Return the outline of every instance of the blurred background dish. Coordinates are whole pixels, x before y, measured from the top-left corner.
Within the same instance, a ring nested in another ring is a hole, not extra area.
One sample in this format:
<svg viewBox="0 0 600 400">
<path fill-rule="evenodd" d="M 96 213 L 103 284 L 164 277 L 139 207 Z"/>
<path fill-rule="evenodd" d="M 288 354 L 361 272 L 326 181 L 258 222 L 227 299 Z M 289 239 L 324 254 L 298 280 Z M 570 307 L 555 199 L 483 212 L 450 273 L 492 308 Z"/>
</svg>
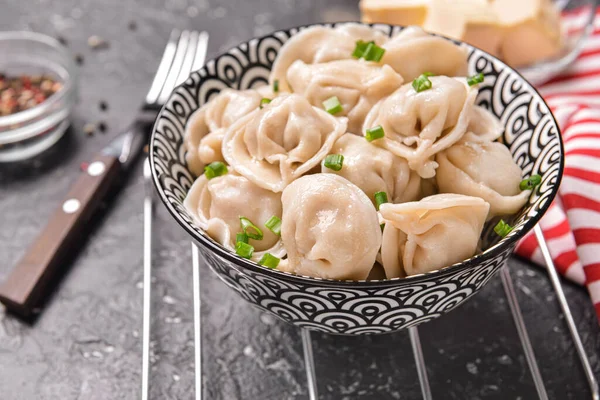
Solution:
<svg viewBox="0 0 600 400">
<path fill-rule="evenodd" d="M 400 25 L 419 25 L 428 31 L 466 42 L 499 58 L 523 74 L 525 78 L 534 84 L 540 84 L 550 79 L 568 67 L 577 57 L 582 49 L 584 40 L 592 33 L 597 0 L 412 0 L 408 1 L 388 0 L 360 0 L 361 20 L 368 23 L 384 23 Z"/>
<path fill-rule="evenodd" d="M 69 51 L 54 38 L 39 33 L 15 31 L 0 33 L 0 73 L 3 79 L 0 79 L 0 88 L 10 85 L 15 86 L 2 90 L 3 110 L 0 114 L 0 162 L 12 162 L 30 158 L 46 150 L 59 140 L 69 126 L 69 117 L 76 100 L 77 75 L 75 64 Z"/>
</svg>

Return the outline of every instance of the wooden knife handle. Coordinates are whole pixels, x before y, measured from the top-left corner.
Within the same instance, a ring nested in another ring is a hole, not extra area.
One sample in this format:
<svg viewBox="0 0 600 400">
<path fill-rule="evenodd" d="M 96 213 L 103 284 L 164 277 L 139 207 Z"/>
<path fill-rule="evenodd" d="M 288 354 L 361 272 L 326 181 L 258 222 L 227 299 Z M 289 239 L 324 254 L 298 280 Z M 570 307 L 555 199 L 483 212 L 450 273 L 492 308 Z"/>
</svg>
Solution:
<svg viewBox="0 0 600 400">
<path fill-rule="evenodd" d="M 68 256 L 73 244 L 77 242 L 82 236 L 87 222 L 101 203 L 108 191 L 119 175 L 120 165 L 116 157 L 102 154 L 98 156 L 93 160 L 71 188 L 67 196 L 51 217 L 47 225 L 5 281 L 0 287 L 0 301 L 11 311 L 26 316 L 30 314 L 37 305 L 43 293 L 47 283 L 52 279 L 54 275 L 62 270 L 64 257 Z"/>
</svg>

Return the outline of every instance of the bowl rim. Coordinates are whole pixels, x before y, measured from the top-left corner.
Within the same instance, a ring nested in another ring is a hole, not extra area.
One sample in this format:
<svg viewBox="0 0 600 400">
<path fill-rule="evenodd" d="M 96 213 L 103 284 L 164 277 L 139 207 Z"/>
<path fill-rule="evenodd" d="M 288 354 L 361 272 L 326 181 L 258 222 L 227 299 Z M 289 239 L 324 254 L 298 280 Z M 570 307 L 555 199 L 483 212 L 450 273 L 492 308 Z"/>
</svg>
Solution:
<svg viewBox="0 0 600 400">
<path fill-rule="evenodd" d="M 61 64 L 69 76 L 61 82 L 62 86 L 60 90 L 50 96 L 39 104 L 31 108 L 12 114 L 0 117 L 0 128 L 15 125 L 25 125 L 43 115 L 49 110 L 55 109 L 57 105 L 65 98 L 69 96 L 74 89 L 77 78 L 77 72 L 75 64 L 72 59 L 69 50 L 56 39 L 48 35 L 36 32 L 26 31 L 9 31 L 0 33 L 0 42 L 5 41 L 26 41 L 39 43 L 47 46 L 61 56 L 62 60 Z M 11 138 L 10 143 L 15 143 L 28 137 Z M 0 133 L 4 133 L 11 132 L 11 128 Z"/>
<path fill-rule="evenodd" d="M 559 165 L 555 183 L 546 201 L 538 210 L 537 214 L 527 220 L 521 229 L 513 234 L 508 236 L 486 250 L 460 262 L 432 271 L 405 277 L 379 280 L 339 280 L 298 275 L 261 266 L 253 261 L 242 258 L 232 252 L 208 237 L 197 232 L 179 216 L 179 212 L 170 204 L 163 190 L 155 165 L 154 154 L 155 139 L 160 117 L 166 109 L 173 94 L 181 87 L 185 85 L 185 81 L 174 89 L 169 98 L 161 108 L 153 126 L 150 139 L 149 156 L 153 184 L 158 192 L 160 199 L 176 222 L 190 235 L 193 241 L 239 267 L 273 279 L 280 279 L 291 283 L 305 285 L 321 285 L 329 287 L 365 289 L 377 289 L 429 281 L 433 278 L 441 278 L 459 273 L 464 270 L 474 268 L 482 262 L 496 258 L 510 248 L 515 246 L 518 240 L 522 239 L 540 220 L 547 211 L 555 198 L 562 180 L 564 169 L 564 145 L 560 128 L 552 111 L 537 89 L 519 72 L 496 57 L 470 44 L 438 34 L 428 32 L 429 34 L 443 38 L 459 45 L 478 50 L 488 58 L 497 62 L 517 75 L 520 79 L 538 98 L 547 108 L 557 130 L 557 136 L 560 152 Z M 252 37 L 233 46 L 210 59 L 199 69 L 190 74 L 199 74 L 211 62 L 215 63 L 235 49 L 254 40 L 260 40 L 270 37 L 274 37 L 278 33 L 287 33 L 296 30 L 296 35 L 300 30 L 316 26 L 327 26 L 334 27 L 341 24 L 354 23 L 371 27 L 384 26 L 404 29 L 408 26 L 379 23 L 365 23 L 354 21 L 341 21 L 337 22 L 320 22 L 300 25 L 282 29 L 278 29 L 264 35 Z"/>
</svg>

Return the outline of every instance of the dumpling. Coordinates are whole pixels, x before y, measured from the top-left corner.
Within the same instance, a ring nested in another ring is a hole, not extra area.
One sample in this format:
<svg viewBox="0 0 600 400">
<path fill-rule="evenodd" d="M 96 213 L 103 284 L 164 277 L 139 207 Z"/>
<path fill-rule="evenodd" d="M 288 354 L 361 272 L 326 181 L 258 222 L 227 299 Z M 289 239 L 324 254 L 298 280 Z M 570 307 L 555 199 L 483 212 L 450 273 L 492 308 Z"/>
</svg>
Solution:
<svg viewBox="0 0 600 400">
<path fill-rule="evenodd" d="M 476 106 L 472 108 L 471 113 L 470 122 L 467 130 L 475 134 L 483 140 L 494 141 L 500 137 L 504 133 L 504 128 L 500 120 L 488 110 L 480 106 Z"/>
<path fill-rule="evenodd" d="M 443 38 L 429 34 L 419 27 L 413 26 L 405 29 L 381 46 L 386 50 L 381 62 L 389 65 L 401 75 L 407 82 L 416 78 L 424 72 L 430 72 L 436 75 L 463 76 L 467 75 L 467 63 L 468 49 Z"/>
<path fill-rule="evenodd" d="M 311 104 L 317 107 L 323 107 L 323 102 L 336 95 L 343 107 L 343 111 L 335 114 L 335 116 L 348 116 L 348 131 L 357 134 L 361 134 L 362 125 L 367 114 L 375 103 L 392 93 L 402 85 L 403 78 L 387 65 L 382 66 L 361 60 L 344 60 L 315 64 L 307 64 L 301 60 L 296 60 L 287 71 L 287 81 L 294 88 L 294 92 L 302 95 L 308 99 Z"/>
<path fill-rule="evenodd" d="M 346 130 L 347 118 L 336 118 L 322 109 L 313 106 L 304 98 L 295 94 L 279 96 L 261 109 L 256 110 L 238 121 L 230 127 L 224 137 L 222 149 L 224 158 L 239 173 L 257 185 L 274 192 L 281 192 L 287 185 L 313 168 L 328 154 L 334 143 Z"/>
<path fill-rule="evenodd" d="M 257 260 L 267 251 L 279 258 L 286 254 L 279 237 L 265 227 L 265 222 L 274 215 L 281 218 L 282 213 L 281 194 L 272 192 L 257 186 L 245 178 L 234 173 L 229 173 L 222 176 L 216 177 L 209 180 L 203 175 L 196 179 L 189 191 L 184 201 L 184 206 L 193 217 L 198 226 L 216 241 L 232 251 L 235 246 L 236 234 L 241 232 L 240 217 L 246 217 L 263 232 L 263 240 L 249 239 L 249 243 L 255 248 L 253 259 Z"/>
<path fill-rule="evenodd" d="M 343 165 L 340 171 L 335 171 L 322 165 L 322 172 L 340 175 L 359 187 L 369 198 L 374 203 L 374 193 L 382 191 L 387 193 L 389 201 L 396 203 L 419 200 L 422 190 L 421 186 L 422 180 L 418 174 L 410 169 L 406 160 L 397 156 L 385 149 L 371 144 L 363 137 L 347 133 L 337 140 L 330 152 L 334 154 L 340 154 L 344 156 Z"/>
<path fill-rule="evenodd" d="M 439 164 L 436 178 L 439 189 L 444 193 L 457 193 L 480 197 L 490 204 L 490 218 L 497 215 L 505 215 L 517 213 L 526 203 L 531 193 L 529 190 L 521 191 L 519 185 L 522 179 L 522 171 L 514 161 L 508 148 L 501 143 L 482 140 L 472 133 L 468 133 L 461 141 L 437 155 L 436 159 Z"/>
<path fill-rule="evenodd" d="M 367 26 L 355 23 L 340 24 L 333 28 L 318 26 L 307 28 L 290 38 L 280 49 L 271 71 L 270 81 L 272 85 L 275 80 L 279 80 L 279 86 L 282 90 L 291 91 L 297 89 L 292 85 L 291 89 L 286 81 L 286 72 L 295 60 L 300 60 L 308 64 L 321 63 L 337 60 L 351 59 L 358 40 L 373 41 L 378 45 L 382 45 L 389 38 L 382 33 Z"/>
<path fill-rule="evenodd" d="M 363 131 L 380 125 L 384 129 L 385 137 L 372 143 L 385 147 L 395 154 L 408 160 L 410 167 L 418 172 L 421 177 L 430 178 L 434 176 L 437 165 L 433 159 L 435 154 L 457 142 L 464 134 L 470 121 L 471 114 L 477 91 L 474 87 L 469 87 L 464 78 L 458 79 L 441 76 L 434 76 L 429 78 L 432 84 L 432 88 L 417 93 L 410 83 L 404 85 L 387 98 L 382 100 L 374 106 L 367 116 L 363 127 Z"/>
<path fill-rule="evenodd" d="M 224 134 L 224 128 L 228 128 L 232 123 L 251 112 L 259 108 L 261 100 L 270 92 L 270 87 L 266 86 L 257 90 L 251 89 L 240 91 L 229 89 L 225 89 L 194 113 L 190 118 L 187 124 L 184 135 L 184 143 L 187 151 L 186 158 L 189 169 L 197 176 L 201 175 L 205 165 L 215 161 L 224 161 L 221 151 L 221 145 Z"/>
<path fill-rule="evenodd" d="M 475 254 L 480 236 L 490 207 L 484 199 L 456 194 L 440 194 L 424 198 L 420 201 L 400 204 L 382 204 L 379 211 L 385 222 L 381 252 L 381 259 L 388 279 L 433 271 L 467 259 Z"/>
<path fill-rule="evenodd" d="M 342 177 L 331 174 L 317 174 L 305 176 L 295 181 L 286 188 L 282 194 L 283 212 L 281 231 L 282 239 L 288 255 L 287 260 L 282 260 L 278 268 L 283 271 L 320 278 L 347 280 L 361 280 L 366 279 L 374 265 L 381 243 L 381 231 L 376 210 L 366 195 L 356 186 Z"/>
</svg>

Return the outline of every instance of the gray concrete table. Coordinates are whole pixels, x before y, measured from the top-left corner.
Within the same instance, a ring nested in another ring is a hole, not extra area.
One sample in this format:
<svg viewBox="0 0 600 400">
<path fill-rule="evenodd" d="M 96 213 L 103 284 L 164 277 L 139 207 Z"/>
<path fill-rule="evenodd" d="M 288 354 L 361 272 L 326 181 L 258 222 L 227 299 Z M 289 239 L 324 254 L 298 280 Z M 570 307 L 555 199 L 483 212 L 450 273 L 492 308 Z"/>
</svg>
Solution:
<svg viewBox="0 0 600 400">
<path fill-rule="evenodd" d="M 84 163 L 129 121 L 146 92 L 171 29 L 175 27 L 210 31 L 209 57 L 245 39 L 272 30 L 316 21 L 357 19 L 356 0 L 315 1 L 297 0 L 105 0 L 30 0 L 4 2 L 0 10 L 0 30 L 30 29 L 62 38 L 81 59 L 80 98 L 69 134 L 47 153 L 28 162 L 0 166 L 0 279 L 4 279 L 56 206 Z M 142 196 L 144 191 L 139 164 L 121 193 L 105 211 L 44 312 L 34 325 L 27 325 L 0 313 L 0 398 L 4 400 L 138 399 L 141 373 Z M 307 395 L 299 331 L 244 303 L 203 266 L 203 349 L 206 397 L 210 399 L 305 399 Z M 420 328 L 434 399 L 535 399 L 536 393 L 498 277 L 469 302 L 451 313 Z M 155 227 L 154 312 L 152 346 L 151 396 L 155 399 L 193 399 L 193 329 L 190 240 L 159 205 Z M 323 399 L 420 399 L 420 390 L 407 333 L 383 336 L 343 337 L 313 334 L 319 388 Z M 512 258 L 509 263 L 544 379 L 551 399 L 588 399 L 589 392 L 545 271 Z M 566 282 L 566 291 L 595 371 L 599 373 L 600 330 L 586 291 Z M 85 123 L 106 122 L 107 132 L 88 137 L 82 133 Z M 109 42 L 109 48 L 93 50 L 86 43 L 90 35 L 99 35 Z"/>
</svg>

